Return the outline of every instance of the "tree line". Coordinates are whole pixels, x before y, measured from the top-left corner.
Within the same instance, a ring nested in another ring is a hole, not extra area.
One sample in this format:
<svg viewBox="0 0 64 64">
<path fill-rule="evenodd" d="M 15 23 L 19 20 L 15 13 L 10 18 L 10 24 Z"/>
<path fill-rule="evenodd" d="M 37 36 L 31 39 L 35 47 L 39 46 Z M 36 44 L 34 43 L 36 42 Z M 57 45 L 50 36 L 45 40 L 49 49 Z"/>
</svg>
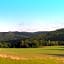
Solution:
<svg viewBox="0 0 64 64">
<path fill-rule="evenodd" d="M 63 46 L 64 45 L 64 41 L 53 41 L 47 40 L 49 41 L 41 40 L 31 40 L 28 39 L 24 40 L 18 40 L 20 41 L 16 40 L 18 41 L 12 41 L 14 40 L 5 42 L 0 42 L 0 48 L 34 48 L 46 46 L 57 46 L 62 45 Z"/>
<path fill-rule="evenodd" d="M 64 45 L 64 29 L 59 29 L 54 31 L 40 32 L 34 32 L 36 33 L 28 32 L 0 32 L 0 48 L 33 48 L 45 46 L 53 46 Z"/>
</svg>

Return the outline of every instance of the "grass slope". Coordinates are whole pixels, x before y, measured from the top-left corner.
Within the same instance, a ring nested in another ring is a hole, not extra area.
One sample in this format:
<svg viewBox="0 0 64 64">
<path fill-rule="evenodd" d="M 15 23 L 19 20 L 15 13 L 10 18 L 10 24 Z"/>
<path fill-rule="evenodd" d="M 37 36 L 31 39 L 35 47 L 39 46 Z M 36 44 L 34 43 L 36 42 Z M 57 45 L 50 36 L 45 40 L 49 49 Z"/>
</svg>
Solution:
<svg viewBox="0 0 64 64">
<path fill-rule="evenodd" d="M 0 48 L 0 54 L 7 54 L 7 55 L 18 56 L 18 57 L 22 57 L 22 58 L 29 58 L 25 60 L 15 60 L 15 59 L 14 60 L 9 58 L 0 58 L 0 64 L 35 64 L 36 63 L 36 64 L 64 64 L 64 46 L 48 46 L 48 47 L 43 47 L 43 48 Z M 48 56 L 48 55 L 53 55 L 53 56 Z M 55 56 L 54 56 L 55 55 Z"/>
</svg>

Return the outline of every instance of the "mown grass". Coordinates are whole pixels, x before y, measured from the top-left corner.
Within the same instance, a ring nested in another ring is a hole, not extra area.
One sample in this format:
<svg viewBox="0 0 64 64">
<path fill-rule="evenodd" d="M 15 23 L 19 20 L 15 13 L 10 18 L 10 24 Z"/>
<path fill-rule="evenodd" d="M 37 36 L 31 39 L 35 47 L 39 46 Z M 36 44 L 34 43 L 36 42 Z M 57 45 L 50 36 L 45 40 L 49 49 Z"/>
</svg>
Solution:
<svg viewBox="0 0 64 64">
<path fill-rule="evenodd" d="M 42 47 L 42 48 L 0 48 L 0 53 L 2 54 L 3 53 L 3 54 L 11 54 L 11 55 L 16 55 L 21 57 L 26 57 L 29 58 L 29 59 L 26 60 L 13 60 L 8 58 L 0 58 L 0 64 L 64 64 L 64 60 L 62 61 L 60 59 L 58 60 L 56 58 L 53 58 L 52 59 L 47 57 L 46 58 L 44 58 L 45 56 L 43 56 L 45 53 L 46 55 L 56 55 L 58 57 L 62 56 L 64 58 L 64 46 L 48 46 L 48 47 Z M 42 58 L 40 59 L 40 57 Z M 36 58 L 35 57 L 36 56 Z M 31 58 L 31 59 L 30 59 Z"/>
</svg>

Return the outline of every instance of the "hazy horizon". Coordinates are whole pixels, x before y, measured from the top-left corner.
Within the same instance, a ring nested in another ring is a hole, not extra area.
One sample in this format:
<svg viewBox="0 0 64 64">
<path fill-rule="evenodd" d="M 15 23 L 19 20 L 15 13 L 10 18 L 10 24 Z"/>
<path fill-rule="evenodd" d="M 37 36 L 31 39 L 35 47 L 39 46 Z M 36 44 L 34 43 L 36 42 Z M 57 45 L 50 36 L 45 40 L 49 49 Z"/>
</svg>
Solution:
<svg viewBox="0 0 64 64">
<path fill-rule="evenodd" d="M 0 0 L 0 32 L 16 31 L 25 32 L 29 32 L 44 31 L 50 31 L 62 28 L 64 28 L 64 0 Z"/>
</svg>

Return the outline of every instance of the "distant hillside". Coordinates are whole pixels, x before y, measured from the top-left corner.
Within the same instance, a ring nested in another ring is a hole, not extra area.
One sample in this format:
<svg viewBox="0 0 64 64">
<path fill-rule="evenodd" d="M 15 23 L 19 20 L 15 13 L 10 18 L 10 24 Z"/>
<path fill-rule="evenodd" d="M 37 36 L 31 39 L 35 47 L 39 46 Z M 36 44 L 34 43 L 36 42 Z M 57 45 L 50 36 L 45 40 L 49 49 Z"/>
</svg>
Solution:
<svg viewBox="0 0 64 64">
<path fill-rule="evenodd" d="M 24 39 L 29 38 L 34 38 L 34 37 L 39 39 L 42 38 L 40 39 L 51 40 L 64 40 L 64 29 L 58 29 L 54 31 L 46 31 L 34 32 L 0 32 L 0 41 L 5 41 L 17 39 L 23 39 L 26 38 Z"/>
<path fill-rule="evenodd" d="M 55 40 L 60 41 L 64 40 L 64 29 L 57 29 L 57 30 L 49 32 L 47 35 L 47 39 L 50 40 Z"/>
<path fill-rule="evenodd" d="M 32 32 L 16 32 L 18 31 L 14 32 L 0 32 L 0 48 L 32 48 L 44 46 L 52 46 L 56 45 L 54 46 L 58 45 L 56 46 L 61 45 L 63 46 L 64 44 L 64 29 L 58 29 L 54 31 L 46 31 Z"/>
</svg>

